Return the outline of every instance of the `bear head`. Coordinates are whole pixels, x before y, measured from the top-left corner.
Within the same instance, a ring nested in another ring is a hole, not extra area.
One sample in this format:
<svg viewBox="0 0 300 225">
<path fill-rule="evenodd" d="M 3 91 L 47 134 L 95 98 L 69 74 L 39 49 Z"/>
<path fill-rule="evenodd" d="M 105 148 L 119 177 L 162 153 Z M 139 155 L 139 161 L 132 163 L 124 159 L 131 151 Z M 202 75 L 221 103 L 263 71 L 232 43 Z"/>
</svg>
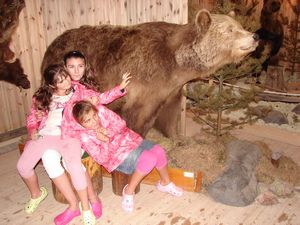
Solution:
<svg viewBox="0 0 300 225">
<path fill-rule="evenodd" d="M 251 52 L 254 51 L 258 44 L 258 37 L 257 35 L 247 31 L 242 27 L 240 23 L 233 19 L 231 16 L 219 14 L 211 14 L 206 10 L 200 10 L 196 17 L 194 26 L 196 31 L 194 33 L 194 41 L 182 45 L 175 53 L 177 63 L 180 65 L 188 68 L 193 67 L 199 71 L 211 71 L 229 63 L 236 63 L 240 61 Z"/>
</svg>

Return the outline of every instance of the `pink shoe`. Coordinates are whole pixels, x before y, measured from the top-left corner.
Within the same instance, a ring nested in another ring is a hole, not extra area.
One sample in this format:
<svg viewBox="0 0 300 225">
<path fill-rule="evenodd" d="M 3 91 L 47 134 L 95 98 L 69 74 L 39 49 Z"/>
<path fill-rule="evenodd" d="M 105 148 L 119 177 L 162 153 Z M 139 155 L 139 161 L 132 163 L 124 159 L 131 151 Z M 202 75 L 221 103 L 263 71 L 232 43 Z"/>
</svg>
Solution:
<svg viewBox="0 0 300 225">
<path fill-rule="evenodd" d="M 168 193 L 174 196 L 178 197 L 182 196 L 183 192 L 183 190 L 175 185 L 173 182 L 171 182 L 168 184 L 164 186 L 159 183 L 161 182 L 158 182 L 157 187 L 158 190 L 162 192 Z"/>
<path fill-rule="evenodd" d="M 56 225 L 66 225 L 76 217 L 81 215 L 80 211 L 79 209 L 74 211 L 73 211 L 68 208 L 67 209 L 57 216 L 56 216 L 54 220 L 55 224 Z"/>
<path fill-rule="evenodd" d="M 128 212 L 132 212 L 134 208 L 133 195 L 129 195 L 125 194 L 125 190 L 128 185 L 128 184 L 123 188 L 122 195 L 122 207 L 124 211 Z"/>
<path fill-rule="evenodd" d="M 97 201 L 93 203 L 91 203 L 91 207 L 94 215 L 95 215 L 96 219 L 99 219 L 102 215 L 102 204 L 100 200 L 98 201 Z"/>
</svg>

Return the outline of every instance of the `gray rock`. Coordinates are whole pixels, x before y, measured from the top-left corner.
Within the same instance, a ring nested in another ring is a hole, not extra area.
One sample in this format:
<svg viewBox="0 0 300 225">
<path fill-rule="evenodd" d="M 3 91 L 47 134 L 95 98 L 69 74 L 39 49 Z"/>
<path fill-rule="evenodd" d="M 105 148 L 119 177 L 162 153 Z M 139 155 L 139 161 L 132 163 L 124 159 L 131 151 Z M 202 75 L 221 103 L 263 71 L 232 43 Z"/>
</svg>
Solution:
<svg viewBox="0 0 300 225">
<path fill-rule="evenodd" d="M 236 140 L 231 142 L 227 145 L 227 149 L 228 155 L 226 163 L 226 169 L 212 184 L 208 186 L 207 190 L 209 195 L 216 201 L 227 205 L 238 206 L 246 206 L 250 204 L 254 201 L 258 194 L 257 182 L 255 174 L 255 169 L 258 162 L 261 156 L 261 152 L 259 148 L 254 144 L 247 141 Z"/>
<path fill-rule="evenodd" d="M 264 118 L 262 118 L 265 123 L 274 123 L 280 125 L 284 124 L 288 124 L 288 120 L 281 112 L 276 110 L 274 110 L 270 111 Z"/>
<path fill-rule="evenodd" d="M 296 105 L 292 111 L 293 112 L 297 114 L 298 115 L 300 115 L 300 104 L 297 105 L 297 107 Z"/>
</svg>

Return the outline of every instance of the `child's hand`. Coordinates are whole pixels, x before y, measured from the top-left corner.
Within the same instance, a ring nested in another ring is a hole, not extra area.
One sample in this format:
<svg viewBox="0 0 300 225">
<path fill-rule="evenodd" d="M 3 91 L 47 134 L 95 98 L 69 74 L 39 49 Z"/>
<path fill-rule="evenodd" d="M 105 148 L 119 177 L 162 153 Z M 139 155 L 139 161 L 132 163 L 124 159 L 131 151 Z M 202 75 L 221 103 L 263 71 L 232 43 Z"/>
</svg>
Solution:
<svg viewBox="0 0 300 225">
<path fill-rule="evenodd" d="M 92 96 L 94 97 L 90 97 L 86 99 L 88 101 L 94 105 L 98 105 L 99 103 L 99 97 L 97 96 Z"/>
<path fill-rule="evenodd" d="M 31 137 L 31 140 L 37 140 L 39 137 L 37 130 L 36 129 L 32 131 L 31 135 L 30 139 Z"/>
<path fill-rule="evenodd" d="M 96 132 L 103 133 L 105 135 L 109 134 L 108 133 L 107 129 L 103 127 L 98 127 L 96 130 Z"/>
<path fill-rule="evenodd" d="M 122 81 L 120 85 L 120 89 L 125 89 L 128 85 L 130 83 L 131 75 L 129 72 L 127 72 L 123 74 L 122 77 Z"/>
<path fill-rule="evenodd" d="M 43 116 L 43 111 L 42 110 L 38 110 L 35 112 L 35 116 L 37 120 L 37 121 L 41 121 Z"/>
<path fill-rule="evenodd" d="M 99 127 L 96 131 L 95 129 L 97 139 L 101 141 L 107 142 L 109 141 L 109 137 L 107 135 L 107 129 L 106 129 L 103 127 Z"/>
</svg>

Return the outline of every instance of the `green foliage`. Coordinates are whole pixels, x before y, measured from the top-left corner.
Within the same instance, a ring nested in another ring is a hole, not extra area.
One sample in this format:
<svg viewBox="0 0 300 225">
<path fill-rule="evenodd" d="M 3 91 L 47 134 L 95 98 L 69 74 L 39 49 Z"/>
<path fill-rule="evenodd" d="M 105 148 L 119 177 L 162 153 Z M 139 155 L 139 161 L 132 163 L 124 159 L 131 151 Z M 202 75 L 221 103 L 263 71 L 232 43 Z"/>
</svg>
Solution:
<svg viewBox="0 0 300 225">
<path fill-rule="evenodd" d="M 251 32 L 254 32 L 260 28 L 260 24 L 258 15 L 254 13 L 255 10 L 257 5 L 259 4 L 259 0 L 253 0 L 251 1 L 247 4 L 248 1 L 241 1 L 241 4 L 236 4 L 229 0 L 218 0 L 215 7 L 212 11 L 213 13 L 220 14 L 230 14 L 232 11 L 235 14 L 234 19 L 241 23 L 241 24 L 244 28 L 245 29 Z"/>
<path fill-rule="evenodd" d="M 284 41 L 283 44 L 285 50 L 281 52 L 280 53 L 280 57 L 285 61 L 290 63 L 291 71 L 291 76 L 290 78 L 291 80 L 297 70 L 296 68 L 300 65 L 300 41 L 299 37 L 300 29 L 300 8 L 299 6 L 300 2 L 299 0 L 294 4 L 292 4 L 292 1 L 288 0 L 288 3 L 292 10 L 295 15 L 295 19 L 290 22 L 291 23 L 289 25 L 287 21 L 288 21 L 287 17 L 283 18 L 288 31 L 285 35 Z"/>
<path fill-rule="evenodd" d="M 269 49 L 266 48 L 260 59 L 249 57 L 238 64 L 229 64 L 221 68 L 212 75 L 214 81 L 214 85 L 208 85 L 204 83 L 191 84 L 186 93 L 187 97 L 193 100 L 193 104 L 191 109 L 195 116 L 195 121 L 209 125 L 217 136 L 221 135 L 221 130 L 227 130 L 245 123 L 252 123 L 254 120 L 253 116 L 250 112 L 246 112 L 244 118 L 241 118 L 237 121 L 230 121 L 221 117 L 224 110 L 228 113 L 235 110 L 248 108 L 249 103 L 255 100 L 255 90 L 253 87 L 247 90 L 224 86 L 224 82 L 234 84 L 241 78 L 260 73 L 263 63 L 268 55 Z M 233 11 L 234 11 L 236 15 L 235 19 L 239 21 L 246 30 L 253 32 L 257 30 L 260 26 L 259 19 L 254 17 L 253 13 L 258 3 L 258 0 L 254 0 L 248 4 L 243 4 L 237 5 L 228 0 L 218 0 L 213 13 L 228 14 Z M 221 128 L 221 124 L 226 125 Z"/>
</svg>

